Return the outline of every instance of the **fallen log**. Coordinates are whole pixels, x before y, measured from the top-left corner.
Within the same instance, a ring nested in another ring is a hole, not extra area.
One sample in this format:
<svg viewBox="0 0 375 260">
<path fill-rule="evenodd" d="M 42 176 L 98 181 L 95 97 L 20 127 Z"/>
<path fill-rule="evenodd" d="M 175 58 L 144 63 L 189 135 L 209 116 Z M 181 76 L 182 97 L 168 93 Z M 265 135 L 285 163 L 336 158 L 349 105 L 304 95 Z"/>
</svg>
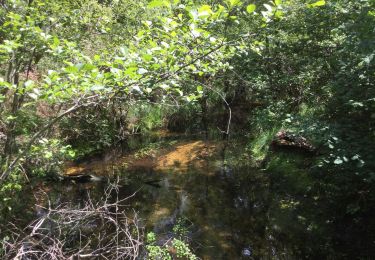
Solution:
<svg viewBox="0 0 375 260">
<path fill-rule="evenodd" d="M 302 152 L 310 154 L 314 154 L 318 153 L 316 147 L 311 144 L 307 139 L 300 135 L 295 134 L 284 130 L 282 130 L 277 133 L 275 137 L 272 141 L 271 144 L 271 149 L 274 150 L 288 150 L 298 152 Z"/>
<path fill-rule="evenodd" d="M 101 181 L 105 179 L 104 177 L 100 176 L 98 176 L 90 174 L 78 174 L 74 175 L 62 175 L 62 179 L 65 180 L 73 181 L 79 183 L 93 182 L 97 181 Z"/>
</svg>

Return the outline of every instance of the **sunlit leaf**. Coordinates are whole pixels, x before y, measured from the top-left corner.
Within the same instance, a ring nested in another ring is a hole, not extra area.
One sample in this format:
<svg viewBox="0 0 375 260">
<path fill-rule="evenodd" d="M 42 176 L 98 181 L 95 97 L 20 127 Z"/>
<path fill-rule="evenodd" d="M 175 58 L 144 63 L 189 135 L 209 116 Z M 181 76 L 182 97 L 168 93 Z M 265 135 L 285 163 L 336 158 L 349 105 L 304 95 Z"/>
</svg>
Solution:
<svg viewBox="0 0 375 260">
<path fill-rule="evenodd" d="M 80 70 L 75 66 L 68 66 L 70 67 L 66 67 L 65 70 L 67 73 L 72 73 L 73 74 L 78 72 Z"/>
<path fill-rule="evenodd" d="M 208 5 L 202 5 L 198 10 L 198 16 L 200 17 L 204 16 L 208 16 L 213 13 L 212 12 L 212 11 L 210 6 Z"/>
<path fill-rule="evenodd" d="M 34 100 L 37 100 L 38 99 L 38 95 L 35 93 L 28 93 L 29 97 L 30 97 Z"/>
<path fill-rule="evenodd" d="M 272 12 L 273 8 L 268 4 L 263 4 L 265 8 L 266 8 L 268 12 Z"/>
<path fill-rule="evenodd" d="M 343 163 L 343 160 L 342 159 L 338 157 L 338 159 L 337 157 L 334 161 L 334 164 L 339 165 Z"/>
<path fill-rule="evenodd" d="M 103 85 L 94 85 L 90 88 L 92 91 L 96 91 L 103 90 L 105 87 Z"/>
<path fill-rule="evenodd" d="M 241 1 L 239 0 L 229 0 L 228 3 L 229 1 L 229 6 L 232 7 L 236 6 L 241 4 Z"/>
<path fill-rule="evenodd" d="M 142 68 L 141 68 L 139 69 L 138 70 L 138 74 L 142 75 L 148 72 L 146 69 Z"/>
<path fill-rule="evenodd" d="M 320 0 L 316 2 L 309 5 L 311 7 L 315 7 L 324 6 L 326 4 L 325 0 Z"/>
<path fill-rule="evenodd" d="M 246 11 L 249 13 L 253 13 L 256 9 L 256 5 L 255 4 L 251 4 L 247 6 Z"/>
<path fill-rule="evenodd" d="M 165 6 L 169 6 L 169 3 L 167 1 L 163 0 L 155 0 L 151 1 L 148 5 L 148 8 L 153 8 Z"/>
</svg>

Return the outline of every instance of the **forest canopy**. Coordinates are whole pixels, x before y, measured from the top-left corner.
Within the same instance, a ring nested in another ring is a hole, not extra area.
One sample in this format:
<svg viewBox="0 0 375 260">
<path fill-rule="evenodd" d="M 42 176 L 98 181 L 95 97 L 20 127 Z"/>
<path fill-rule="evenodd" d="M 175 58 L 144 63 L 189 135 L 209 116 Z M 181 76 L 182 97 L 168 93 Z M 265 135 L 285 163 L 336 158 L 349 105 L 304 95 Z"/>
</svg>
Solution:
<svg viewBox="0 0 375 260">
<path fill-rule="evenodd" d="M 275 152 L 275 146 L 292 142 L 298 153 L 307 155 L 309 161 L 302 174 L 308 175 L 312 183 L 305 187 L 310 197 L 330 214 L 335 214 L 334 224 L 344 220 L 351 223 L 345 232 L 357 238 L 363 236 L 369 240 L 354 245 L 340 256 L 348 256 L 371 257 L 374 238 L 374 222 L 370 220 L 375 200 L 375 2 L 371 0 L 352 1 L 348 0 L 225 0 L 221 1 L 179 0 L 141 0 L 137 1 L 115 0 L 0 0 L 0 177 L 1 221 L 6 222 L 14 213 L 21 192 L 36 179 L 59 181 L 66 161 L 77 161 L 121 143 L 126 143 L 135 135 L 144 135 L 166 128 L 169 132 L 198 133 L 208 138 L 222 139 L 229 143 L 242 140 L 242 156 L 255 167 L 275 172 L 290 172 L 290 168 L 281 168 L 286 163 L 299 167 Z M 327 255 L 336 242 L 332 238 L 320 249 Z M 336 244 L 345 245 L 350 242 L 343 239 Z"/>
</svg>

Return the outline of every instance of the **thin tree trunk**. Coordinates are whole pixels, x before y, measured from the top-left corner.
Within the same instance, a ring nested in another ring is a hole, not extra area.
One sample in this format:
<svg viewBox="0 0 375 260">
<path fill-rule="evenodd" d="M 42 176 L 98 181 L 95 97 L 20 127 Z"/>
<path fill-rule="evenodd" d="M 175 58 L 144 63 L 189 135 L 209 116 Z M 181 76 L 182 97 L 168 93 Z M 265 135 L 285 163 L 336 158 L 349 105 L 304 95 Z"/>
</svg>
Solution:
<svg viewBox="0 0 375 260">
<path fill-rule="evenodd" d="M 15 127 L 16 125 L 14 120 L 12 118 L 12 120 L 8 125 L 6 131 L 6 142 L 4 148 L 4 153 L 3 153 L 5 157 L 11 158 L 12 155 L 15 147 L 15 137 L 14 133 Z M 17 87 L 13 95 L 13 99 L 12 103 L 11 114 L 13 116 L 15 116 L 20 106 L 20 95 L 18 91 L 18 87 Z M 13 84 L 18 86 L 19 82 L 19 74 L 17 71 L 14 73 L 13 80 Z"/>
<path fill-rule="evenodd" d="M 53 119 L 40 130 L 36 133 L 33 136 L 30 140 L 27 145 L 22 152 L 17 155 L 17 156 L 2 174 L 0 177 L 0 185 L 5 181 L 16 165 L 20 159 L 26 155 L 33 144 L 40 136 L 57 122 L 66 115 L 72 113 L 84 105 L 75 104 L 75 105 L 70 108 L 55 118 Z"/>
</svg>

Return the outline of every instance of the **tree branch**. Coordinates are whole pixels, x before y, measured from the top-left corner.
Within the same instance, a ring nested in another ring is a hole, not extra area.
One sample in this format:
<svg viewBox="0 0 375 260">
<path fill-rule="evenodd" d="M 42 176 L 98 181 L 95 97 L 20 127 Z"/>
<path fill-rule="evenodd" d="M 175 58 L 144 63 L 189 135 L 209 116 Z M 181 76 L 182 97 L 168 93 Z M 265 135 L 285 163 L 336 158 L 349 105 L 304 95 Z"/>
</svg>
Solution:
<svg viewBox="0 0 375 260">
<path fill-rule="evenodd" d="M 76 103 L 76 104 L 53 119 L 41 129 L 32 136 L 32 137 L 23 151 L 19 154 L 17 156 L 2 174 L 0 178 L 0 185 L 5 181 L 16 165 L 21 158 L 26 155 L 26 154 L 29 150 L 34 142 L 47 130 L 51 127 L 62 118 L 68 114 L 72 113 L 73 112 L 86 105 L 87 104 L 82 104 Z"/>
</svg>

